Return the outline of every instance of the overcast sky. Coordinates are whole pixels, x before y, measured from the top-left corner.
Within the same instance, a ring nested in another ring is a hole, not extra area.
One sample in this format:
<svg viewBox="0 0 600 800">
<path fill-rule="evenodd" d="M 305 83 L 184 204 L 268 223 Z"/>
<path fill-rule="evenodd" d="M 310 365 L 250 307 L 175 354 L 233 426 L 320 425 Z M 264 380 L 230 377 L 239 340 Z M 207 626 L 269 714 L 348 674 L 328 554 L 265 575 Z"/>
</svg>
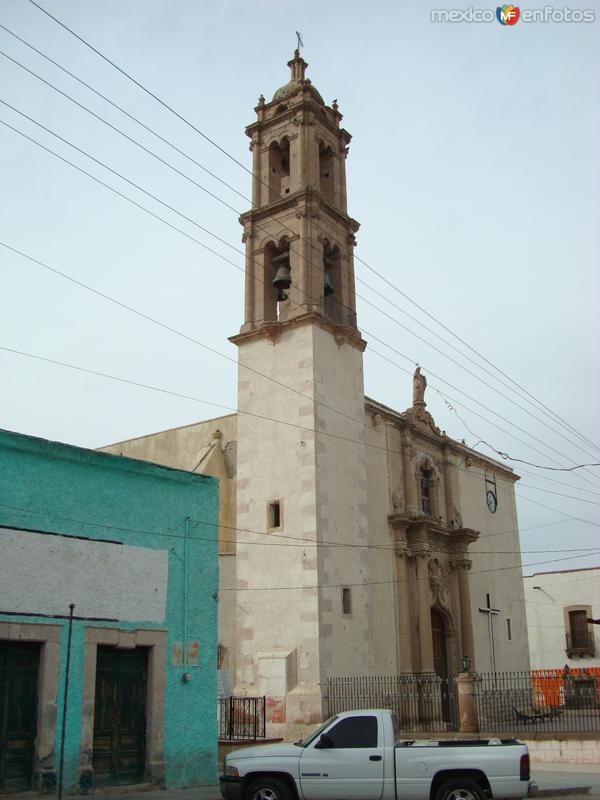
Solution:
<svg viewBox="0 0 600 800">
<path fill-rule="evenodd" d="M 428 378 L 427 407 L 447 434 L 543 466 L 567 466 L 600 461 L 599 448 L 580 439 L 568 425 L 594 443 L 599 443 L 599 162 L 600 4 L 585 2 L 575 7 L 596 10 L 594 23 L 432 23 L 431 8 L 468 8 L 420 2 L 303 2 L 242 2 L 171 0 L 39 0 L 44 7 L 159 96 L 236 159 L 251 167 L 244 126 L 254 121 L 256 100 L 286 82 L 297 29 L 303 33 L 308 73 L 328 104 L 336 97 L 353 140 L 347 162 L 349 213 L 361 223 L 356 254 L 562 419 L 557 420 L 501 376 L 458 341 L 362 264 L 356 263 L 359 325 L 369 343 L 365 356 L 365 392 L 400 411 L 411 404 L 411 372 L 418 361 Z M 0 351 L 0 427 L 92 448 L 221 414 L 236 406 L 236 350 L 227 340 L 243 322 L 243 273 L 1 124 L 0 240 L 220 351 L 229 361 L 144 320 L 0 247 L 2 290 L 0 345 L 210 401 L 213 407 Z M 0 54 L 0 98 L 94 156 L 238 249 L 232 250 L 0 103 L 0 119 L 39 141 L 243 267 L 241 228 L 232 212 Z M 521 479 L 518 505 L 525 573 L 600 564 L 600 467 L 557 473 L 514 462 Z M 251 176 L 26 0 L 0 0 L 0 23 L 80 77 L 248 197 Z M 250 204 L 0 28 L 0 49 L 157 153 L 241 212 Z M 599 554 L 574 558 L 580 548 L 596 548 Z"/>
</svg>

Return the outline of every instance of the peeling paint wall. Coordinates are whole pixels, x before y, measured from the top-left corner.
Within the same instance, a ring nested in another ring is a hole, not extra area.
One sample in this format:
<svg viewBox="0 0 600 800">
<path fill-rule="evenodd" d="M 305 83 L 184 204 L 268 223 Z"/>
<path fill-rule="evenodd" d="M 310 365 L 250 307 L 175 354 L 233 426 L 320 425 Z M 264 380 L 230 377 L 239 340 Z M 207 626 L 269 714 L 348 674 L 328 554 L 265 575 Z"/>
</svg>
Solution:
<svg viewBox="0 0 600 800">
<path fill-rule="evenodd" d="M 90 755 L 81 744 L 94 705 L 83 701 L 89 694 L 89 657 L 91 640 L 119 647 L 149 646 L 164 640 L 165 646 L 152 649 L 156 657 L 148 677 L 156 729 L 161 737 L 147 742 L 147 778 L 172 788 L 215 782 L 217 774 L 216 678 L 218 572 L 217 567 L 218 482 L 212 478 L 0 430 L 0 548 L 22 535 L 21 546 L 31 551 L 38 530 L 42 548 L 32 557 L 38 564 L 38 573 L 31 574 L 31 558 L 10 561 L 14 571 L 21 569 L 23 592 L 2 598 L 14 606 L 0 612 L 0 639 L 43 642 L 36 769 L 38 784 L 51 788 L 58 766 L 67 636 L 67 621 L 40 616 L 45 613 L 55 613 L 66 598 L 64 583 L 57 584 L 56 563 L 43 557 L 49 546 L 70 549 L 85 561 L 94 552 L 111 552 L 120 545 L 106 544 L 106 540 L 122 542 L 123 552 L 136 553 L 140 570 L 121 574 L 130 584 L 121 596 L 130 599 L 112 606 L 113 621 L 75 621 L 73 633 L 65 748 L 65 790 L 81 789 L 80 779 L 89 771 Z M 147 590 L 144 564 L 158 566 L 166 582 L 164 619 L 157 621 L 157 605 L 138 603 Z M 101 602 L 95 611 L 85 605 L 96 591 L 101 597 L 102 587 L 94 584 L 94 571 L 101 574 L 102 560 L 96 557 L 94 570 L 88 575 L 89 595 L 81 594 L 86 580 L 71 582 L 77 614 L 79 598 L 87 616 L 105 616 Z M 38 616 L 23 615 L 22 602 L 29 605 Z M 83 539 L 64 541 L 50 532 Z M 111 557 L 104 563 L 107 570 L 111 569 Z"/>
</svg>

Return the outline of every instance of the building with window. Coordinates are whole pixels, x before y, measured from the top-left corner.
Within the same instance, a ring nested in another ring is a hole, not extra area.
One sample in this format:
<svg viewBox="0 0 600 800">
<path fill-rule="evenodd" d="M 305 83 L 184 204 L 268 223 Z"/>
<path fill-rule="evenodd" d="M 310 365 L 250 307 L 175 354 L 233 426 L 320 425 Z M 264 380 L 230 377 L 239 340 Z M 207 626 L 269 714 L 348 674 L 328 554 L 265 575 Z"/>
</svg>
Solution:
<svg viewBox="0 0 600 800">
<path fill-rule="evenodd" d="M 215 782 L 217 773 L 217 562 L 218 482 L 213 478 L 0 430 L 0 793 L 36 788 L 46 793 L 54 793 L 64 751 L 64 792 L 79 793 L 108 784 L 150 783 L 171 788 Z"/>
<path fill-rule="evenodd" d="M 537 573 L 524 577 L 525 597 L 528 624 L 531 665 L 533 669 L 557 669 L 566 666 L 572 671 L 594 668 L 600 677 L 600 567 Z"/>
<path fill-rule="evenodd" d="M 507 466 L 474 451 L 439 430 L 425 404 L 426 379 L 417 367 L 411 388 L 398 387 L 398 411 L 364 395 L 363 353 L 367 345 L 357 324 L 353 250 L 359 225 L 347 211 L 346 162 L 351 135 L 342 127 L 338 103 L 328 106 L 305 74 L 307 65 L 297 51 L 289 63 L 291 79 L 267 101 L 260 95 L 255 121 L 246 128 L 253 157 L 252 208 L 241 216 L 246 253 L 244 314 L 240 331 L 230 338 L 239 352 L 238 413 L 110 445 L 103 450 L 217 476 L 221 482 L 219 543 L 221 578 L 219 621 L 220 663 L 239 693 L 267 695 L 269 722 L 287 726 L 320 720 L 326 708 L 327 679 L 334 676 L 412 673 L 443 676 L 456 674 L 465 655 L 478 671 L 528 668 L 528 651 L 514 485 L 517 477 Z"/>
</svg>

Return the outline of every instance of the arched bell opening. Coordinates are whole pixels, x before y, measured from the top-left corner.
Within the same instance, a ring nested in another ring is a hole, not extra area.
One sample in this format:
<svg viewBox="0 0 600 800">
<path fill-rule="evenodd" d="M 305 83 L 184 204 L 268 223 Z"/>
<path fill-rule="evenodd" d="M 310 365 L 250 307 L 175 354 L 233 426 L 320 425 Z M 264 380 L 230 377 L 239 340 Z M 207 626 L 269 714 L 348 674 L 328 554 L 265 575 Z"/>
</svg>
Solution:
<svg viewBox="0 0 600 800">
<path fill-rule="evenodd" d="M 290 145 L 288 137 L 283 137 L 280 142 L 272 142 L 269 148 L 269 202 L 273 203 L 290 193 Z"/>
<path fill-rule="evenodd" d="M 281 304 L 288 301 L 288 294 L 292 281 L 290 259 L 290 248 L 289 241 L 284 237 L 277 246 L 272 242 L 268 244 L 265 251 L 268 259 L 267 269 L 265 271 L 265 294 L 268 299 L 268 305 L 270 316 L 264 319 L 279 320 Z M 264 306 L 267 310 L 267 299 Z"/>
<path fill-rule="evenodd" d="M 334 201 L 334 154 L 332 148 L 321 141 L 319 147 L 319 168 L 320 190 L 327 202 L 333 205 Z"/>
<path fill-rule="evenodd" d="M 326 239 L 323 245 L 323 306 L 325 315 L 333 321 L 342 322 L 340 311 L 343 308 L 341 304 L 341 254 L 338 246 L 332 244 Z"/>
</svg>

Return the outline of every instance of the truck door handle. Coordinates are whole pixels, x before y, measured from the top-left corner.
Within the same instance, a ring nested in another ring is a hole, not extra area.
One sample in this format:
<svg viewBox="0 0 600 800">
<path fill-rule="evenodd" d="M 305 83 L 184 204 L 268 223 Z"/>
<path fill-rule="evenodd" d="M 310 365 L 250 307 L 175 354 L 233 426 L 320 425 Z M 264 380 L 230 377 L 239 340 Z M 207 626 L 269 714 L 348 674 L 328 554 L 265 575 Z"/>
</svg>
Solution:
<svg viewBox="0 0 600 800">
<path fill-rule="evenodd" d="M 369 758 L 370 761 L 374 761 L 375 762 L 383 760 L 381 755 L 371 755 Z"/>
</svg>

